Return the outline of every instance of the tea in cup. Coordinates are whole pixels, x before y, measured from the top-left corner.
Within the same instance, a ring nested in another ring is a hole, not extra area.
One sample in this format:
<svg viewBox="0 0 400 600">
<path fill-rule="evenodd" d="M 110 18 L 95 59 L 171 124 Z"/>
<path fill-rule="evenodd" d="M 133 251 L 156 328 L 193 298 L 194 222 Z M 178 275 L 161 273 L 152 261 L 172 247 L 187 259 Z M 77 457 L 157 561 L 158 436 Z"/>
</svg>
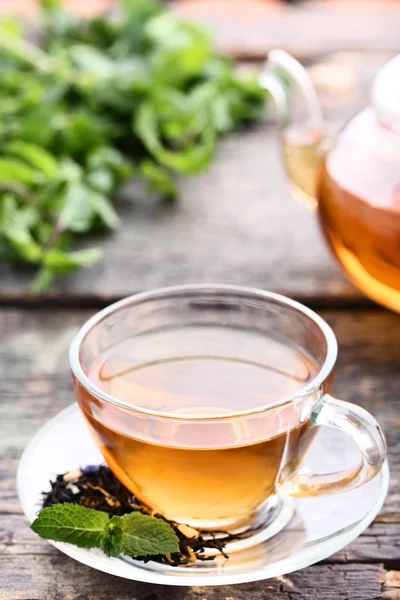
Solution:
<svg viewBox="0 0 400 600">
<path fill-rule="evenodd" d="M 300 304 L 277 294 L 237 287 L 200 285 L 168 288 L 126 298 L 98 313 L 84 325 L 72 344 L 70 356 L 75 390 L 81 410 L 108 465 L 122 483 L 155 512 L 171 520 L 203 529 L 232 531 L 253 527 L 262 514 L 266 520 L 279 495 L 301 496 L 326 494 L 347 490 L 370 479 L 378 473 L 385 459 L 386 448 L 383 435 L 375 419 L 361 408 L 330 396 L 337 353 L 337 344 L 332 330 L 319 316 Z M 345 430 L 359 446 L 362 460 L 353 471 L 343 464 L 343 473 L 315 474 L 302 466 L 320 424 Z"/>
</svg>

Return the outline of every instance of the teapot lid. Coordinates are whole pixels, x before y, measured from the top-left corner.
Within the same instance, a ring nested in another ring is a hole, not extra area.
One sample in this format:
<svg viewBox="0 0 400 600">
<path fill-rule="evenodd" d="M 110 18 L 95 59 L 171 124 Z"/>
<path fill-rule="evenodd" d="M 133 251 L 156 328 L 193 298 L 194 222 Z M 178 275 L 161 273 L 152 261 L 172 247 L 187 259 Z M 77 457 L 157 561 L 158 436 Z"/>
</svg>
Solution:
<svg viewBox="0 0 400 600">
<path fill-rule="evenodd" d="M 379 119 L 383 124 L 395 131 L 400 133 L 400 53 L 382 66 L 374 80 L 372 88 L 372 103 Z"/>
</svg>

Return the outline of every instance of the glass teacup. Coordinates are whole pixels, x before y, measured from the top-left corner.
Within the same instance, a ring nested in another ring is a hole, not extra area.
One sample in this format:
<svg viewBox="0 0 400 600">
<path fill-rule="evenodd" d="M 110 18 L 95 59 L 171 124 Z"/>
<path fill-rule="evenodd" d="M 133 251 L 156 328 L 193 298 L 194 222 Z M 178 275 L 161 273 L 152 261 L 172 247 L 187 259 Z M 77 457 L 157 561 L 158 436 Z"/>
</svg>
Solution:
<svg viewBox="0 0 400 600">
<path fill-rule="evenodd" d="M 169 519 L 203 529 L 235 531 L 279 519 L 279 498 L 283 496 L 314 496 L 341 492 L 365 483 L 380 471 L 386 455 L 385 438 L 376 420 L 360 407 L 330 396 L 337 353 L 336 339 L 330 327 L 315 313 L 297 302 L 276 294 L 253 289 L 216 285 L 193 285 L 166 288 L 132 296 L 110 306 L 89 319 L 72 342 L 70 356 L 75 391 L 81 410 L 106 461 L 115 474 L 143 503 Z M 360 462 L 357 466 L 344 465 L 341 472 L 316 474 L 302 464 L 320 425 L 339 428 L 355 441 L 360 451 Z"/>
</svg>

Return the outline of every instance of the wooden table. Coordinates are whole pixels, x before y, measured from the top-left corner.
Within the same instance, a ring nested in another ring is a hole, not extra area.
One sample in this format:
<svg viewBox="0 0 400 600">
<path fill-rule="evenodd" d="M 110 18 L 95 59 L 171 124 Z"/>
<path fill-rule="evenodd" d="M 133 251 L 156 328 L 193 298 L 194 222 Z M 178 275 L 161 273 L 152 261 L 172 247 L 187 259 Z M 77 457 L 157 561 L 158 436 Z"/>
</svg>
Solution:
<svg viewBox="0 0 400 600">
<path fill-rule="evenodd" d="M 0 314 L 0 379 L 3 385 L 0 406 L 0 600 L 294 600 L 355 600 L 400 599 L 400 451 L 398 431 L 400 420 L 398 405 L 400 392 L 400 317 L 368 302 L 345 278 L 323 245 L 313 215 L 292 201 L 284 184 L 273 128 L 264 126 L 223 140 L 217 162 L 203 176 L 182 182 L 182 198 L 175 207 L 160 207 L 156 202 L 136 196 L 136 202 L 126 201 L 120 205 L 123 226 L 116 236 L 101 240 L 106 256 L 100 265 L 61 282 L 54 290 L 39 300 L 25 294 L 29 274 L 0 267 Z M 340 349 L 335 394 L 367 407 L 378 419 L 387 433 L 392 486 L 387 500 L 375 522 L 351 545 L 319 564 L 275 580 L 229 587 L 181 589 L 134 583 L 96 572 L 66 557 L 30 531 L 16 497 L 15 476 L 21 452 L 37 429 L 73 400 L 67 357 L 68 344 L 79 326 L 98 308 L 122 296 L 156 286 L 198 281 L 235 283 L 277 290 L 306 302 L 331 324 L 337 335 Z M 377 47 L 364 52 L 337 52 L 316 60 L 308 55 L 309 69 L 321 93 L 330 126 L 334 128 L 366 102 L 368 85 L 377 67 L 397 49 Z M 400 17 L 398 12 L 396 28 L 400 31 Z"/>
</svg>

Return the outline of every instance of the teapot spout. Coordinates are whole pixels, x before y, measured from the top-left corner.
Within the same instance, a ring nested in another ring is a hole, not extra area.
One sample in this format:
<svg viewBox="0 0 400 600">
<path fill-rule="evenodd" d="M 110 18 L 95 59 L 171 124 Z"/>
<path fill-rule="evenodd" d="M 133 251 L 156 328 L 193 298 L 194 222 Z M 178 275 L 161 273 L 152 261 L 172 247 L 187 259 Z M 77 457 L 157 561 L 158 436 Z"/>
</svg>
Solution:
<svg viewBox="0 0 400 600">
<path fill-rule="evenodd" d="M 308 207 L 312 208 L 316 207 L 316 189 L 319 167 L 325 148 L 325 137 L 322 112 L 319 100 L 312 81 L 303 66 L 293 57 L 282 50 L 276 49 L 270 51 L 263 70 L 260 76 L 260 84 L 266 89 L 270 96 L 275 109 L 280 131 L 280 139 L 284 163 L 295 197 Z"/>
</svg>

